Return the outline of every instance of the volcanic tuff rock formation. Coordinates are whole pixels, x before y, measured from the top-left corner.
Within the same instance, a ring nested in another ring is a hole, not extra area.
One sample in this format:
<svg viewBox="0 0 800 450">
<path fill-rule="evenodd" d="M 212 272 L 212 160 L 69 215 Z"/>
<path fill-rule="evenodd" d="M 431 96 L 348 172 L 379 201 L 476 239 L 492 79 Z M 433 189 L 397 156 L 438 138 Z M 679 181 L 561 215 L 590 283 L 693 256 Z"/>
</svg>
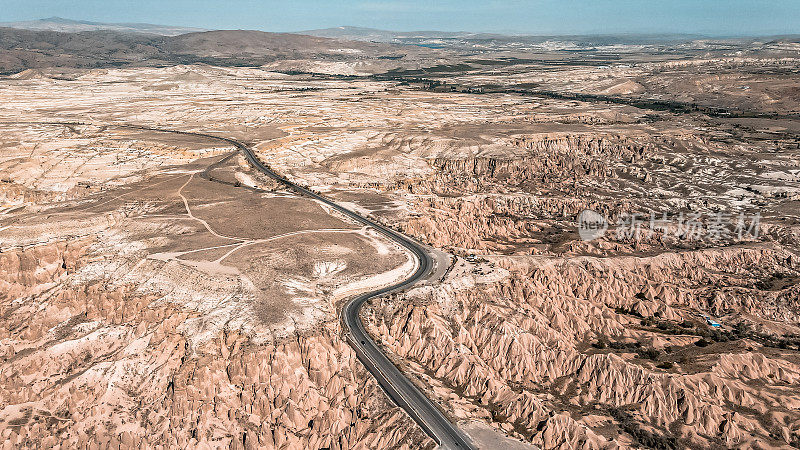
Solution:
<svg viewBox="0 0 800 450">
<path fill-rule="evenodd" d="M 512 424 L 513 433 L 545 448 L 614 448 L 626 440 L 604 424 L 620 422 L 634 445 L 749 446 L 795 443 L 800 435 L 800 397 L 796 392 L 800 368 L 797 361 L 781 359 L 754 334 L 733 345 L 720 341 L 702 349 L 695 344 L 693 310 L 708 310 L 721 317 L 745 315 L 762 319 L 796 323 L 800 309 L 797 287 L 780 293 L 752 287 L 762 272 L 775 272 L 797 277 L 800 267 L 787 265 L 788 253 L 765 247 L 667 254 L 646 258 L 516 260 L 509 258 L 491 258 L 492 263 L 507 268 L 508 276 L 496 282 L 470 272 L 453 274 L 442 290 L 418 290 L 407 294 L 412 301 L 399 307 L 396 302 L 376 303 L 370 316 L 374 331 L 399 358 L 420 364 L 426 376 L 437 380 L 486 411 L 499 425 Z M 675 335 L 659 336 L 659 329 L 685 322 L 691 323 Z M 588 346 L 600 340 L 620 345 Z M 767 388 L 764 383 L 781 382 L 781 388 Z"/>
<path fill-rule="evenodd" d="M 111 290 L 99 283 L 71 286 L 62 282 L 88 262 L 88 241 L 34 247 L 24 251 L 4 252 L 0 259 L 2 278 L 2 356 L 0 382 L 2 438 L 10 448 L 30 448 L 61 443 L 73 447 L 98 446 L 148 447 L 160 445 L 185 447 L 206 444 L 242 448 L 265 447 L 288 448 L 359 448 L 412 447 L 425 440 L 401 412 L 387 407 L 386 400 L 339 335 L 335 321 L 311 332 L 256 347 L 246 335 L 225 329 L 205 343 L 194 348 L 180 330 L 187 323 L 203 316 L 126 286 Z"/>
</svg>

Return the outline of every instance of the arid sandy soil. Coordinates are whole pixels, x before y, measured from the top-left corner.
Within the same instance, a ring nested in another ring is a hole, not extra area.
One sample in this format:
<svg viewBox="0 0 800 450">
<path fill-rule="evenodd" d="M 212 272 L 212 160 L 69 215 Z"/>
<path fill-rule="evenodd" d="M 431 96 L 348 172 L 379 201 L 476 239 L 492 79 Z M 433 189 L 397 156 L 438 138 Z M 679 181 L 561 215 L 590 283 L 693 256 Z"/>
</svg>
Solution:
<svg viewBox="0 0 800 450">
<path fill-rule="evenodd" d="M 379 390 L 342 339 L 336 306 L 357 289 L 388 284 L 410 270 L 407 254 L 313 202 L 280 191 L 219 142 L 112 126 L 128 123 L 232 136 L 256 147 L 262 159 L 286 176 L 458 258 L 440 285 L 420 287 L 373 302 L 363 314 L 369 329 L 401 368 L 484 448 L 699 448 L 787 448 L 800 446 L 800 209 L 800 129 L 796 47 L 775 45 L 749 50 L 739 59 L 720 51 L 656 57 L 631 53 L 618 63 L 575 66 L 495 59 L 458 71 L 357 78 L 281 74 L 275 64 L 259 68 L 229 68 L 204 65 L 74 71 L 68 79 L 55 79 L 44 68 L 0 81 L 0 283 L 3 295 L 0 305 L 0 434 L 8 447 L 66 444 L 336 448 L 433 447 L 433 443 Z M 580 238 L 578 215 L 589 208 L 610 222 L 606 235 L 587 241 Z M 350 70 L 327 65 L 321 72 L 352 75 Z M 91 123 L 72 126 L 44 124 L 57 121 Z"/>
</svg>

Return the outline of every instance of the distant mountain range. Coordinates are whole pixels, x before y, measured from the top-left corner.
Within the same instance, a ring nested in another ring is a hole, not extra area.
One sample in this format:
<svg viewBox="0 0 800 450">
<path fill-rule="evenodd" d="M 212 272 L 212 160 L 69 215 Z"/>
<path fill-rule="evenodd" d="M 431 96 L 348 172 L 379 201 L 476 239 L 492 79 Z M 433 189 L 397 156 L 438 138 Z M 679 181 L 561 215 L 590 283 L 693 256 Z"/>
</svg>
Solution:
<svg viewBox="0 0 800 450">
<path fill-rule="evenodd" d="M 634 34 L 594 35 L 529 35 L 521 34 L 427 31 L 392 31 L 359 27 L 344 26 L 332 28 L 300 31 L 297 33 L 314 36 L 348 40 L 393 43 L 413 43 L 438 40 L 447 41 L 461 40 L 466 41 L 509 41 L 529 43 L 538 43 L 550 41 L 571 42 L 578 42 L 597 45 L 622 44 L 649 44 L 704 39 L 708 37 L 696 34 Z"/>
<path fill-rule="evenodd" d="M 649 34 L 620 33 L 616 34 L 558 35 L 535 35 L 517 34 L 427 31 L 390 31 L 370 28 L 344 26 L 332 28 L 300 31 L 299 34 L 343 40 L 425 47 L 435 49 L 444 49 L 467 54 L 493 52 L 544 52 L 559 51 L 576 52 L 603 51 L 607 52 L 630 51 L 648 46 L 651 50 L 658 48 L 667 51 L 680 47 L 701 50 L 722 49 L 732 45 L 738 45 L 781 42 L 792 44 L 800 42 L 800 36 L 794 35 L 748 37 L 713 37 L 697 34 L 677 34 L 673 33 Z"/>
<path fill-rule="evenodd" d="M 793 51 L 797 37 L 755 38 L 733 41 L 717 41 L 693 35 L 523 36 L 436 31 L 396 32 L 365 28 L 346 27 L 290 33 L 271 33 L 259 31 L 225 30 L 195 32 L 188 28 L 143 24 L 111 24 L 51 18 L 35 21 L 0 24 L 0 59 L 0 76 L 13 74 L 29 69 L 57 68 L 76 69 L 140 66 L 161 66 L 199 63 L 223 66 L 268 66 L 272 69 L 293 72 L 340 73 L 344 74 L 381 73 L 400 70 L 417 70 L 427 67 L 448 68 L 476 55 L 507 54 L 542 54 L 554 51 L 571 52 L 579 60 L 585 52 L 598 51 L 616 53 L 623 51 L 640 51 L 661 52 L 680 48 L 705 52 L 712 51 L 727 52 L 749 42 L 783 41 L 790 44 L 787 51 Z"/>
<path fill-rule="evenodd" d="M 158 66 L 201 63 L 224 66 L 259 66 L 271 63 L 302 60 L 320 62 L 350 63 L 376 61 L 388 64 L 391 68 L 400 66 L 405 62 L 428 58 L 437 61 L 441 53 L 427 48 L 355 41 L 348 41 L 296 34 L 238 30 L 226 30 L 186 33 L 174 36 L 101 30 L 78 32 L 61 32 L 45 30 L 29 30 L 0 27 L 0 75 L 7 75 L 25 70 L 57 67 L 64 68 L 95 68 L 145 66 Z"/>
<path fill-rule="evenodd" d="M 13 22 L 0 23 L 0 27 L 13 28 L 40 31 L 52 31 L 73 33 L 77 32 L 94 31 L 115 31 L 120 32 L 152 34 L 166 36 L 175 36 L 195 32 L 208 31 L 200 28 L 196 28 L 140 23 L 108 23 L 74 20 L 57 17 L 48 18 L 29 21 Z"/>
<path fill-rule="evenodd" d="M 378 42 L 395 42 L 399 40 L 408 39 L 464 38 L 476 36 L 476 33 L 460 32 L 422 31 L 402 32 L 360 27 L 343 26 L 339 27 L 322 29 L 299 31 L 296 33 L 314 36 L 338 39 Z"/>
<path fill-rule="evenodd" d="M 604 34 L 582 35 L 534 35 L 515 33 L 491 33 L 432 31 L 396 31 L 350 26 L 343 26 L 331 28 L 299 31 L 292 33 L 340 40 L 413 45 L 429 47 L 468 47 L 477 43 L 490 43 L 494 46 L 502 46 L 507 43 L 534 45 L 549 42 L 571 43 L 582 46 L 625 45 L 645 45 L 662 44 L 711 39 L 707 36 L 696 34 Z M 0 27 L 39 31 L 52 31 L 70 33 L 93 31 L 107 31 L 173 36 L 210 30 L 198 28 L 141 23 L 109 23 L 67 19 L 59 17 L 51 17 L 37 20 L 0 23 Z M 789 39 L 796 40 L 798 36 L 776 36 L 771 39 Z"/>
</svg>

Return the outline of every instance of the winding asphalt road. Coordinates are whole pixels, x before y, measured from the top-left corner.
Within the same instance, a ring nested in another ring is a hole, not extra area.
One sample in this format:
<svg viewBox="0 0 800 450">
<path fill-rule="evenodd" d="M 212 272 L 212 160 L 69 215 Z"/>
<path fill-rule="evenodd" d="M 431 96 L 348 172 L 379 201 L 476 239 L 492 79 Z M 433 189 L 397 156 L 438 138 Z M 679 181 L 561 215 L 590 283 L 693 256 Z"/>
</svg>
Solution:
<svg viewBox="0 0 800 450">
<path fill-rule="evenodd" d="M 381 351 L 365 330 L 359 316 L 360 307 L 369 299 L 407 288 L 430 277 L 435 265 L 434 259 L 424 247 L 407 237 L 391 229 L 387 228 L 308 189 L 283 178 L 258 159 L 253 150 L 244 144 L 234 139 L 202 133 L 172 130 L 130 125 L 114 125 L 123 128 L 197 136 L 225 142 L 236 147 L 256 169 L 301 195 L 320 201 L 362 225 L 371 227 L 411 252 L 417 261 L 415 272 L 408 278 L 393 285 L 359 295 L 349 300 L 344 306 L 341 312 L 341 320 L 348 332 L 346 338 L 360 360 L 395 404 L 403 408 L 412 419 L 443 449 L 471 449 L 475 448 L 465 434 L 448 420 L 444 415 Z M 81 125 L 76 123 L 69 125 Z"/>
<path fill-rule="evenodd" d="M 395 404 L 399 405 L 442 449 L 475 449 L 468 437 L 447 419 L 444 415 L 380 350 L 367 333 L 359 316 L 360 307 L 369 299 L 404 289 L 432 277 L 437 261 L 422 245 L 395 231 L 385 227 L 310 190 L 283 178 L 258 159 L 252 149 L 235 139 L 197 132 L 190 132 L 126 124 L 103 124 L 109 127 L 160 132 L 201 137 L 230 144 L 239 149 L 256 169 L 301 195 L 320 201 L 355 221 L 374 229 L 411 252 L 417 261 L 416 269 L 410 277 L 390 286 L 356 296 L 345 304 L 341 312 L 341 320 L 347 331 L 346 338 L 360 360 Z M 79 122 L 12 122 L 17 124 L 69 126 L 98 125 Z M 202 176 L 210 180 L 209 166 Z M 230 158 L 232 154 L 211 166 L 215 166 Z"/>
<path fill-rule="evenodd" d="M 301 195 L 320 201 L 360 224 L 374 229 L 411 252 L 417 261 L 416 269 L 410 277 L 390 286 L 356 296 L 345 304 L 341 312 L 341 320 L 347 331 L 346 338 L 360 360 L 395 404 L 399 405 L 442 449 L 475 449 L 468 437 L 447 419 L 444 415 L 381 351 L 365 330 L 359 316 L 360 307 L 369 299 L 402 290 L 432 277 L 437 260 L 421 245 L 401 234 L 342 206 L 302 186 L 296 184 L 280 176 L 259 160 L 252 149 L 235 139 L 197 132 L 191 132 L 124 124 L 105 124 L 105 126 L 195 136 L 227 143 L 239 149 L 256 169 Z M 77 122 L 14 122 L 43 125 L 72 126 L 93 125 L 97 124 Z M 212 179 L 207 169 L 202 175 L 208 179 Z"/>
</svg>

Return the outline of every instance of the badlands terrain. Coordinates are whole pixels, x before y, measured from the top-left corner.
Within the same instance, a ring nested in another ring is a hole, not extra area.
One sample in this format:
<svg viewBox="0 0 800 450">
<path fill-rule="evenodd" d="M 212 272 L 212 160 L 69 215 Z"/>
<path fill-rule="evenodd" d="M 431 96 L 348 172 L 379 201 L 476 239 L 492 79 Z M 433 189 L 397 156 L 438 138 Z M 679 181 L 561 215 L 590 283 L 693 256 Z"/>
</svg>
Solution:
<svg viewBox="0 0 800 450">
<path fill-rule="evenodd" d="M 70 34 L 4 29 L 0 88 L 0 438 L 5 448 L 75 447 L 434 448 L 436 443 L 384 394 L 345 340 L 338 312 L 347 298 L 409 277 L 415 262 L 402 248 L 317 202 L 294 194 L 254 170 L 227 141 L 154 129 L 198 132 L 240 140 L 282 176 L 454 257 L 442 279 L 372 300 L 361 313 L 368 330 L 398 367 L 480 448 L 799 448 L 800 431 L 800 45 L 791 40 L 659 43 L 524 41 L 516 46 L 504 41 L 460 38 L 437 49 L 249 32 L 193 33 L 176 37 L 120 35 L 113 48 L 80 53 L 100 32 Z M 578 216 L 586 209 L 605 217 L 607 231 L 583 240 Z M 255 39 L 251 55 L 234 52 L 239 39 Z M 158 63 L 137 63 L 126 45 Z"/>
</svg>

